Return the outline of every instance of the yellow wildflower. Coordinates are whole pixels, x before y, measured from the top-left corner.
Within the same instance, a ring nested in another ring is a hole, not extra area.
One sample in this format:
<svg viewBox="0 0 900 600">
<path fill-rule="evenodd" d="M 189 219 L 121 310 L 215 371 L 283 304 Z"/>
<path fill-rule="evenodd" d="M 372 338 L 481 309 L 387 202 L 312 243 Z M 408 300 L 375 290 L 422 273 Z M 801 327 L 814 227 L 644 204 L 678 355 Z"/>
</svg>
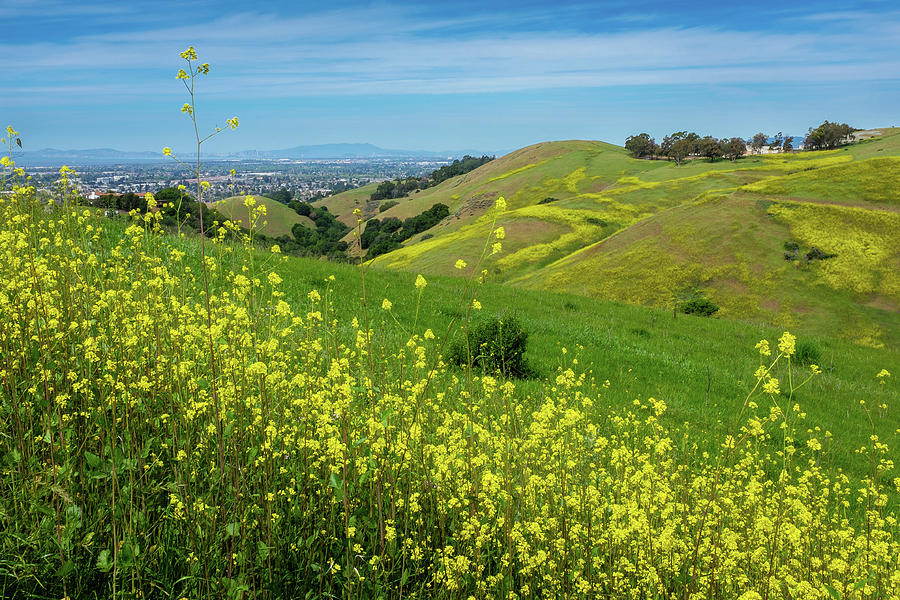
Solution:
<svg viewBox="0 0 900 600">
<path fill-rule="evenodd" d="M 789 356 L 793 355 L 795 352 L 795 347 L 796 337 L 788 332 L 784 332 L 782 336 L 779 341 L 779 349 L 784 355 Z"/>
</svg>

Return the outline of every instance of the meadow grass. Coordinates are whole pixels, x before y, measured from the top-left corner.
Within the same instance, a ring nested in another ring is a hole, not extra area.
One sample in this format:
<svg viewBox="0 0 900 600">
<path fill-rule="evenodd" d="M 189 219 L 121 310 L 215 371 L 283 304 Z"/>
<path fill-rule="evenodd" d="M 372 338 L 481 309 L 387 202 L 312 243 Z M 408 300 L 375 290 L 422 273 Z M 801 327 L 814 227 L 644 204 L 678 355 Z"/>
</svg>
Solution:
<svg viewBox="0 0 900 600">
<path fill-rule="evenodd" d="M 749 185 L 745 189 L 759 194 L 803 198 L 834 200 L 857 203 L 869 203 L 896 206 L 900 201 L 900 157 L 883 157 L 852 162 L 765 180 Z"/>
<path fill-rule="evenodd" d="M 807 203 L 785 202 L 773 205 L 768 213 L 789 224 L 794 237 L 809 246 L 825 247 L 837 255 L 822 262 L 818 271 L 828 286 L 840 290 L 847 290 L 861 294 L 876 294 L 891 298 L 900 298 L 900 214 L 886 211 L 873 211 L 855 207 L 831 206 Z"/>
<path fill-rule="evenodd" d="M 836 340 L 817 340 L 822 366 L 789 364 L 796 340 L 770 329 L 721 320 L 705 320 L 593 300 L 478 284 L 478 261 L 462 267 L 468 278 L 423 278 L 285 257 L 219 238 L 201 256 L 197 239 L 168 237 L 157 228 L 154 212 L 127 222 L 103 220 L 70 204 L 48 208 L 26 187 L 0 199 L 0 259 L 4 276 L 0 305 L 2 461 L 0 588 L 5 596 L 54 597 L 470 597 L 710 597 L 897 598 L 900 548 L 890 472 L 897 398 L 886 372 L 876 378 L 877 366 L 897 359 L 894 350 L 860 350 Z M 514 381 L 444 366 L 441 351 L 481 312 L 515 310 L 531 334 L 534 380 Z"/>
<path fill-rule="evenodd" d="M 678 294 L 693 290 L 702 291 L 722 308 L 722 316 L 795 328 L 814 336 L 843 338 L 878 345 L 900 343 L 900 319 L 895 308 L 898 297 L 893 272 L 899 254 L 889 233 L 894 214 L 886 211 L 868 211 L 847 207 L 780 202 L 775 204 L 758 196 L 728 193 L 709 197 L 698 203 L 674 206 L 512 282 L 532 289 L 551 289 L 661 308 L 670 307 Z M 801 241 L 804 253 L 814 246 L 838 253 L 836 258 L 812 262 L 784 260 L 784 242 Z"/>
</svg>

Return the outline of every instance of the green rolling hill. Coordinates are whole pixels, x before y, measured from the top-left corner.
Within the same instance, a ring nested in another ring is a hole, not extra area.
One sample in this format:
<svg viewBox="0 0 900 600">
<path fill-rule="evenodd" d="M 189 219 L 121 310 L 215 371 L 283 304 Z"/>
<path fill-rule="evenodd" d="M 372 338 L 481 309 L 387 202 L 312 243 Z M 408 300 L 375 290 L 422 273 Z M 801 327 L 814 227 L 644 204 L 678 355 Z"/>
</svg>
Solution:
<svg viewBox="0 0 900 600">
<path fill-rule="evenodd" d="M 258 230 L 267 236 L 275 238 L 283 235 L 292 236 L 292 227 L 297 223 L 311 228 L 315 227 L 312 220 L 305 216 L 300 215 L 283 204 L 263 196 L 254 196 L 258 203 L 266 206 L 266 214 Z M 250 222 L 248 210 L 244 203 L 246 196 L 235 196 L 216 202 L 215 207 L 221 214 L 238 223 L 243 227 L 248 227 Z"/>
<path fill-rule="evenodd" d="M 369 198 L 374 184 L 320 201 L 349 225 L 357 222 L 352 210 L 359 208 L 365 218 L 412 217 L 440 202 L 450 206 L 450 216 L 426 232 L 411 237 L 403 247 L 373 260 L 374 267 L 452 275 L 457 257 L 473 263 L 481 251 L 493 219 L 506 230 L 503 251 L 484 263 L 492 280 L 533 289 L 558 291 L 666 309 L 691 296 L 704 296 L 721 307 L 719 316 L 798 328 L 875 347 L 900 342 L 900 177 L 900 129 L 884 129 L 882 135 L 833 151 L 745 157 L 735 162 L 695 160 L 679 167 L 669 161 L 635 160 L 623 148 L 602 142 L 580 141 L 546 142 L 518 150 L 473 171 L 407 197 L 382 214 Z M 506 197 L 508 209 L 500 215 L 491 209 L 499 196 Z M 358 243 L 352 233 L 345 240 Z"/>
</svg>

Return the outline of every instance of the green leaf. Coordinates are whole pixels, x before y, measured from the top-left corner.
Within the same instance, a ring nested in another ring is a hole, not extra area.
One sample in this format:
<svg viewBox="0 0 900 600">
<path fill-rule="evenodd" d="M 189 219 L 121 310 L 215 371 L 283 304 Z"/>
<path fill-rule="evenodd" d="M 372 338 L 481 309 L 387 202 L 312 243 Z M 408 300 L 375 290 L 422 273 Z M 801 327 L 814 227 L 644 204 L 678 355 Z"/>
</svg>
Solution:
<svg viewBox="0 0 900 600">
<path fill-rule="evenodd" d="M 96 469 L 100 464 L 100 459 L 97 455 L 90 452 L 85 452 L 84 455 L 86 460 L 88 464 L 92 469 Z"/>
<path fill-rule="evenodd" d="M 855 583 L 853 587 L 853 591 L 857 591 L 863 588 L 870 580 L 869 578 L 865 578 L 860 580 Z"/>
<path fill-rule="evenodd" d="M 329 479 L 329 484 L 335 491 L 335 493 L 339 499 L 343 499 L 344 486 L 343 481 L 338 479 L 334 473 L 331 473 Z"/>
<path fill-rule="evenodd" d="M 75 566 L 74 562 L 68 559 L 56 572 L 56 576 L 60 578 L 65 578 L 74 570 Z"/>
<path fill-rule="evenodd" d="M 73 503 L 67 506 L 65 511 L 67 520 L 69 524 L 74 524 L 76 528 L 81 527 L 82 515 L 82 508 Z"/>
<path fill-rule="evenodd" d="M 111 570 L 114 564 L 110 560 L 110 550 L 104 548 L 100 553 L 96 563 L 97 568 L 103 572 L 107 572 Z"/>
<path fill-rule="evenodd" d="M 147 440 L 141 452 L 141 459 L 147 459 L 151 451 L 151 449 L 155 441 L 155 438 L 150 438 L 152 439 Z"/>
<path fill-rule="evenodd" d="M 231 523 L 226 525 L 225 529 L 226 531 L 227 537 L 234 537 L 239 535 L 240 531 L 240 523 Z"/>
<path fill-rule="evenodd" d="M 126 540 L 121 549 L 118 556 L 119 568 L 123 569 L 131 567 L 135 564 L 140 553 L 140 547 L 135 543 Z"/>
</svg>

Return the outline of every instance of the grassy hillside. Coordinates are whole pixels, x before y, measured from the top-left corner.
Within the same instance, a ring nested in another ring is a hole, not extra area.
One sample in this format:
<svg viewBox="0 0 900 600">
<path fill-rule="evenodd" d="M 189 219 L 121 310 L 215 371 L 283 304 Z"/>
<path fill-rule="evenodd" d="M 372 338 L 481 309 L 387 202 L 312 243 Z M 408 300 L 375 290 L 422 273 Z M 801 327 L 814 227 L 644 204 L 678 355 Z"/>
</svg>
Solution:
<svg viewBox="0 0 900 600">
<path fill-rule="evenodd" d="M 349 226 L 355 227 L 357 223 L 357 217 L 352 213 L 356 209 L 361 209 L 368 219 L 377 213 L 378 205 L 382 202 L 369 202 L 370 197 L 377 187 L 379 183 L 372 183 L 361 187 L 352 189 L 313 203 L 313 205 L 327 205 L 329 212 L 337 216 L 340 221 Z"/>
<path fill-rule="evenodd" d="M 414 236 L 400 249 L 375 259 L 374 266 L 453 276 L 456 258 L 472 261 L 479 254 L 490 225 L 485 212 L 502 195 L 509 209 L 496 220 L 506 230 L 503 251 L 486 265 L 494 279 L 522 287 L 565 292 L 663 308 L 692 295 L 703 295 L 721 307 L 720 316 L 792 326 L 819 336 L 836 334 L 862 345 L 900 344 L 900 291 L 895 274 L 900 270 L 900 250 L 897 245 L 900 156 L 900 129 L 884 129 L 884 134 L 838 150 L 748 157 L 735 162 L 695 160 L 681 166 L 665 161 L 634 160 L 620 147 L 594 142 L 577 141 L 540 143 L 498 159 L 470 173 L 406 198 L 378 217 L 410 217 L 441 201 L 451 207 L 451 216 L 427 232 Z M 346 196 L 324 200 L 339 211 L 349 207 Z M 820 260 L 804 259 L 814 247 L 835 257 Z M 797 243 L 799 260 L 786 260 L 786 248 Z"/>
<path fill-rule="evenodd" d="M 753 185 L 745 186 L 747 190 L 763 195 L 793 197 L 856 204 L 873 204 L 883 208 L 900 206 L 900 157 L 893 156 L 857 161 L 763 180 Z"/>
<path fill-rule="evenodd" d="M 739 596 L 778 577 L 792 596 L 826 586 L 846 592 L 862 580 L 876 599 L 899 593 L 900 542 L 891 470 L 871 471 L 897 460 L 897 386 L 880 369 L 898 364 L 897 348 L 860 348 L 840 338 L 785 337 L 776 329 L 724 319 L 705 319 L 578 296 L 478 283 L 476 262 L 462 270 L 467 279 L 373 270 L 364 275 L 359 267 L 285 257 L 242 245 L 207 241 L 205 264 L 197 240 L 154 232 L 154 213 L 135 221 L 94 218 L 69 204 L 48 209 L 22 190 L 0 198 L 0 271 L 6 274 L 0 298 L 0 423 L 0 519 L 0 587 L 8 597 L 110 597 L 127 588 L 136 596 L 217 597 L 240 591 L 259 596 L 400 597 L 618 597 L 637 589 L 673 598 L 696 593 L 717 600 Z M 441 357 L 482 319 L 515 311 L 529 336 L 530 379 L 514 380 L 444 364 Z M 593 564 L 614 566 L 600 582 Z M 692 570 L 717 576 L 688 578 Z"/>
<path fill-rule="evenodd" d="M 259 228 L 262 233 L 270 237 L 291 236 L 292 227 L 298 223 L 313 229 L 314 225 L 312 220 L 305 216 L 301 216 L 282 203 L 270 199 L 264 196 L 253 196 L 257 201 L 258 205 L 265 205 L 267 212 Z M 244 203 L 246 196 L 235 196 L 220 201 L 215 204 L 216 209 L 226 217 L 241 224 L 245 228 L 249 226 L 249 210 Z"/>
</svg>

